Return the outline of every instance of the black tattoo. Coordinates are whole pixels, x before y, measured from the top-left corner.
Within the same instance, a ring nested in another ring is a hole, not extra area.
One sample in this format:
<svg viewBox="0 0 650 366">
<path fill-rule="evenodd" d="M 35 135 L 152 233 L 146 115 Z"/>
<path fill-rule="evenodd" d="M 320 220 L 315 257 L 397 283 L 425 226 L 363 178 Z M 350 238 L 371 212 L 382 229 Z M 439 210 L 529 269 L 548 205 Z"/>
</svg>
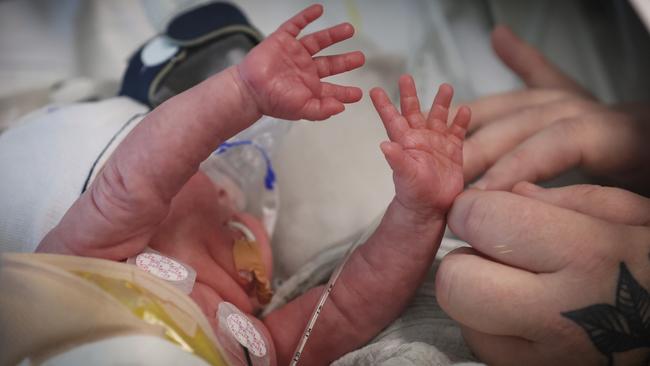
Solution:
<svg viewBox="0 0 650 366">
<path fill-rule="evenodd" d="M 618 284 L 616 294 L 616 302 L 615 306 L 608 304 L 596 304 L 577 310 L 561 313 L 566 317 L 575 322 L 585 330 L 595 347 L 608 358 L 609 364 L 613 365 L 613 354 L 639 348 L 650 347 L 650 294 L 634 278 L 624 263 L 621 263 Z"/>
</svg>

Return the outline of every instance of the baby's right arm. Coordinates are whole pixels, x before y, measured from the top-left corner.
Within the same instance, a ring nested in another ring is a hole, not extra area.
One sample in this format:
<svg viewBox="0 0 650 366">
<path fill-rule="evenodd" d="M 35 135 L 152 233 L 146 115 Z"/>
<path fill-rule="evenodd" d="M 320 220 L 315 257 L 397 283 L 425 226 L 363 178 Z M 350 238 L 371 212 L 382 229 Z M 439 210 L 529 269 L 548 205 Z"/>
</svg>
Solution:
<svg viewBox="0 0 650 366">
<path fill-rule="evenodd" d="M 382 143 L 381 148 L 393 172 L 396 193 L 379 226 L 366 243 L 355 252 L 344 269 L 330 298 L 324 307 L 301 358 L 303 364 L 327 364 L 366 343 L 400 314 L 412 297 L 432 263 L 444 232 L 446 214 L 454 199 L 463 190 L 462 145 L 471 112 L 465 107 L 460 108 L 451 126 L 447 126 L 448 112 L 453 92 L 450 86 L 442 84 L 427 119 L 422 115 L 413 80 L 409 75 L 400 79 L 401 104 L 402 114 L 398 112 L 381 89 L 371 90 L 371 97 L 392 141 Z M 264 321 L 274 338 L 279 364 L 288 364 L 304 328 L 323 289 L 319 286 L 269 315 Z"/>
</svg>

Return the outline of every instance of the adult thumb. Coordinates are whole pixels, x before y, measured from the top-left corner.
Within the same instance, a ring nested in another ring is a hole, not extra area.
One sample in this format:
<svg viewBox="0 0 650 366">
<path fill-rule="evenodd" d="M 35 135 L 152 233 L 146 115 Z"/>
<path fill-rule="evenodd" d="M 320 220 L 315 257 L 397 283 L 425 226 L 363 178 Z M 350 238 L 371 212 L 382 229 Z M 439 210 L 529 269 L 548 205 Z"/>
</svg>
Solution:
<svg viewBox="0 0 650 366">
<path fill-rule="evenodd" d="M 519 182 L 513 189 L 514 193 L 558 206 L 612 222 L 629 225 L 650 225 L 650 199 L 619 188 L 583 184 L 564 187 L 546 189 L 527 182 Z"/>
<path fill-rule="evenodd" d="M 591 97 L 590 93 L 552 64 L 546 58 L 541 52 L 514 34 L 511 29 L 503 25 L 497 25 L 492 33 L 492 44 L 495 51 L 499 57 L 513 72 L 517 74 L 528 87 L 535 88 L 549 88 L 566 90 L 576 92 Z"/>
</svg>

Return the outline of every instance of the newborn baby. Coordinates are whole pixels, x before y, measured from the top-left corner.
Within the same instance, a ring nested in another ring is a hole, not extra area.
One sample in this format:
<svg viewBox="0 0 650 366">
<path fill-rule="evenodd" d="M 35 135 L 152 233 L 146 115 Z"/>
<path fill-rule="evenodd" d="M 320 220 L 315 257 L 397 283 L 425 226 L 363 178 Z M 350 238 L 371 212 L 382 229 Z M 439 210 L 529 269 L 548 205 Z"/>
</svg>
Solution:
<svg viewBox="0 0 650 366">
<path fill-rule="evenodd" d="M 361 89 L 322 82 L 323 78 L 361 67 L 364 62 L 363 53 L 355 52 L 330 56 L 314 56 L 323 49 L 351 37 L 355 31 L 350 24 L 342 24 L 298 38 L 300 31 L 322 14 L 322 6 L 313 5 L 292 18 L 250 52 L 240 64 L 229 68 L 159 106 L 144 119 L 119 145 L 90 187 L 71 207 L 60 222 L 40 243 L 37 251 L 89 256 L 121 261 L 138 254 L 149 247 L 187 263 L 197 271 L 196 283 L 190 295 L 199 305 L 217 331 L 219 327 L 217 314 L 227 301 L 243 312 L 262 339 L 265 356 L 274 364 L 288 364 L 322 288 L 313 289 L 262 319 L 253 316 L 258 300 L 264 301 L 264 279 L 241 275 L 232 259 L 235 242 L 252 234 L 259 247 L 265 275 L 271 276 L 271 253 L 264 230 L 257 220 L 235 210 L 224 192 L 199 170 L 199 165 L 223 142 L 254 123 L 263 115 L 290 120 L 323 120 L 344 110 L 344 104 L 360 101 Z M 301 358 L 305 365 L 327 364 L 367 342 L 400 314 L 414 293 L 433 260 L 445 228 L 445 216 L 455 197 L 463 190 L 462 144 L 470 117 L 469 108 L 460 108 L 452 123 L 446 123 L 453 90 L 447 85 L 441 86 L 428 116 L 422 115 L 412 78 L 405 76 L 400 79 L 401 114 L 391 103 L 383 89 L 371 90 L 372 100 L 391 139 L 380 146 L 393 172 L 396 193 L 376 231 L 351 257 L 321 315 Z"/>
</svg>

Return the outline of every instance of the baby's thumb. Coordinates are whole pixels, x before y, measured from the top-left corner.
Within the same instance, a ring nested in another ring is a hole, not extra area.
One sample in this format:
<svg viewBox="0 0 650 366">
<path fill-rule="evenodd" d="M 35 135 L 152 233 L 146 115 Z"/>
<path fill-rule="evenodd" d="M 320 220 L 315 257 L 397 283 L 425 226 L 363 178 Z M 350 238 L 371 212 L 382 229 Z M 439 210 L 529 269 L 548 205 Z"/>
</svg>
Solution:
<svg viewBox="0 0 650 366">
<path fill-rule="evenodd" d="M 504 64 L 517 74 L 528 87 L 535 88 L 552 88 L 573 91 L 591 97 L 591 94 L 570 78 L 549 61 L 546 58 L 541 52 L 514 34 L 511 29 L 503 25 L 497 25 L 492 33 L 492 44 L 495 51 Z"/>
<path fill-rule="evenodd" d="M 380 147 L 389 165 L 394 172 L 399 175 L 404 174 L 405 167 L 405 158 L 403 149 L 398 143 L 386 141 L 381 143 Z"/>
</svg>

